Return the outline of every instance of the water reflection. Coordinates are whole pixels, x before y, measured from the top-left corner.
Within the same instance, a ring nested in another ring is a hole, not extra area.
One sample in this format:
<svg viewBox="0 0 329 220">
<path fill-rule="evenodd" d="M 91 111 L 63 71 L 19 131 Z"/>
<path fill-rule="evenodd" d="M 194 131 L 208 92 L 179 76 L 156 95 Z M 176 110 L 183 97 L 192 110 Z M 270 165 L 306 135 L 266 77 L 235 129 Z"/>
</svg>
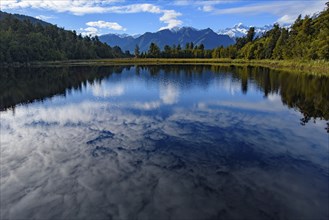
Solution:
<svg viewBox="0 0 329 220">
<path fill-rule="evenodd" d="M 131 72 L 140 77 L 147 82 L 161 81 L 161 99 L 163 103 L 172 103 L 176 102 L 179 95 L 179 87 L 174 83 L 179 81 L 179 85 L 185 89 L 196 84 L 205 89 L 209 88 L 212 80 L 216 79 L 222 88 L 229 88 L 233 96 L 235 91 L 241 91 L 245 95 L 248 91 L 248 83 L 263 92 L 264 97 L 271 98 L 269 95 L 277 94 L 281 97 L 282 103 L 290 108 L 294 108 L 303 114 L 301 121 L 303 125 L 312 119 L 321 118 L 319 119 L 329 120 L 329 78 L 325 76 L 318 76 L 303 74 L 293 74 L 286 72 L 271 70 L 267 68 L 256 67 L 216 66 L 204 66 L 200 65 L 196 66 L 183 65 L 171 66 L 136 66 L 84 67 L 48 68 L 14 69 L 1 69 L 0 80 L 0 110 L 5 110 L 9 108 L 13 108 L 18 104 L 23 104 L 46 99 L 57 95 L 61 95 L 65 96 L 73 90 L 80 91 L 89 84 L 94 85 L 92 89 L 94 96 L 106 97 L 111 96 L 121 96 L 124 92 L 124 82 L 108 89 L 107 84 L 101 84 L 102 80 L 109 78 L 114 74 L 120 74 L 124 70 L 130 71 L 130 68 L 135 68 Z M 115 76 L 110 80 L 122 80 L 121 77 L 125 77 L 124 81 L 132 77 L 126 76 Z M 160 103 L 148 103 L 152 106 L 158 106 Z M 141 72 L 145 73 L 140 76 Z"/>
<path fill-rule="evenodd" d="M 328 78 L 303 75 L 297 75 L 260 68 L 223 67 L 207 66 L 139 66 L 135 67 L 82 67 L 51 69 L 32 69 L 26 73 L 16 70 L 0 77 L 8 82 L 1 85 L 1 183 L 1 218 L 6 219 L 170 219 L 327 219 L 329 215 L 328 206 L 328 180 L 329 174 L 328 135 L 324 129 L 328 118 Z M 308 116 L 317 122 L 301 126 L 299 120 Z M 14 116 L 8 108 L 16 106 Z"/>
</svg>

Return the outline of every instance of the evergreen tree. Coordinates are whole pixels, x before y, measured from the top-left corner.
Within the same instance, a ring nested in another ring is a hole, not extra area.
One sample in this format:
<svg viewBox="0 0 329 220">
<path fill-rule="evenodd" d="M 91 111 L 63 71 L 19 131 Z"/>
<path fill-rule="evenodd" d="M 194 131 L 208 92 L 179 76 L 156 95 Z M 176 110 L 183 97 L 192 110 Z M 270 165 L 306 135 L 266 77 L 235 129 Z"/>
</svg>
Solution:
<svg viewBox="0 0 329 220">
<path fill-rule="evenodd" d="M 140 56 L 140 49 L 138 45 L 136 45 L 135 48 L 134 52 L 135 58 L 139 58 Z"/>
<path fill-rule="evenodd" d="M 152 42 L 149 47 L 148 53 L 148 57 L 152 58 L 156 58 L 159 57 L 160 53 L 160 49 L 159 48 L 156 44 Z"/>
</svg>

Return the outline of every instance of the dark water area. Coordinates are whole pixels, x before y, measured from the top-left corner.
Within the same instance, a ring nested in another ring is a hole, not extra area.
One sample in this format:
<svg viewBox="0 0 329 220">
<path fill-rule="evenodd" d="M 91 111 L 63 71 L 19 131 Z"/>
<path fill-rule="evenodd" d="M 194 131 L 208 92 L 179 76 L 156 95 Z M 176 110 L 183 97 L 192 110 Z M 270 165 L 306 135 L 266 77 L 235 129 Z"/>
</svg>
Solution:
<svg viewBox="0 0 329 220">
<path fill-rule="evenodd" d="M 1 168 L 0 203 L 0 219 L 214 219 L 329 219 L 329 77 L 283 72 L 260 67 L 156 65 L 152 66 L 60 67 L 13 69 L 0 69 L 0 162 Z"/>
</svg>

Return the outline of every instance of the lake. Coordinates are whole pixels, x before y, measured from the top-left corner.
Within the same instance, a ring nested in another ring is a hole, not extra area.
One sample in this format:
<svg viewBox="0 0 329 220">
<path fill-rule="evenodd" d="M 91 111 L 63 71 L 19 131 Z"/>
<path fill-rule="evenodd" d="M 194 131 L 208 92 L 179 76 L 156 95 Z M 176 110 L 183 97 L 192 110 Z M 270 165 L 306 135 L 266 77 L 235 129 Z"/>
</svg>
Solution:
<svg viewBox="0 0 329 220">
<path fill-rule="evenodd" d="M 329 77 L 285 72 L 258 67 L 249 67 L 198 65 L 171 65 L 132 66 L 89 66 L 0 69 L 0 88 L 1 200 L 0 219 L 207 219 L 329 219 Z"/>
</svg>

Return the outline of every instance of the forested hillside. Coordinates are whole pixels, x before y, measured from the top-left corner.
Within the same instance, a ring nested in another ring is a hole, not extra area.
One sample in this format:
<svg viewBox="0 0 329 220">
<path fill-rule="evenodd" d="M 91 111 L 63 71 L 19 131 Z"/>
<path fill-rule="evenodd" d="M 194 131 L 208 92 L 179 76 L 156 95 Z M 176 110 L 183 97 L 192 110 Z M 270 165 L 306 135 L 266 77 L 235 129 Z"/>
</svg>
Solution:
<svg viewBox="0 0 329 220">
<path fill-rule="evenodd" d="M 128 56 L 128 54 L 124 54 L 119 47 L 111 47 L 99 41 L 97 37 L 93 37 L 77 35 L 75 31 L 68 31 L 53 25 L 41 21 L 37 23 L 36 19 L 30 20 L 28 16 L 24 16 L 28 19 L 21 20 L 21 17 L 3 12 L 0 12 L 0 62 L 4 62 L 8 63 L 15 62 L 46 61 L 56 60 L 77 59 L 110 58 L 115 58 Z"/>
<path fill-rule="evenodd" d="M 318 59 L 327 60 L 329 59 L 329 1 L 326 4 L 326 9 L 317 15 L 312 16 L 305 16 L 304 18 L 298 17 L 290 29 L 280 28 L 279 25 L 274 25 L 273 29 L 267 32 L 261 38 L 254 38 L 255 32 L 254 28 L 249 29 L 247 36 L 238 39 L 235 45 L 225 48 L 218 48 L 212 52 L 212 57 L 217 58 L 221 57 L 230 58 L 261 59 L 275 59 L 279 60 L 284 59 L 291 59 L 314 60 Z"/>
<path fill-rule="evenodd" d="M 194 46 L 192 42 L 185 45 L 166 45 L 163 50 L 155 43 L 152 43 L 146 53 L 140 53 L 137 46 L 135 50 L 135 56 L 157 58 L 155 57 L 172 58 L 225 58 L 256 59 L 264 59 L 287 60 L 295 59 L 296 60 L 329 60 L 329 3 L 326 3 L 327 6 L 325 10 L 318 14 L 311 17 L 306 15 L 303 19 L 300 15 L 290 29 L 280 27 L 277 23 L 271 30 L 265 32 L 261 37 L 255 37 L 255 28 L 250 28 L 246 36 L 245 37 L 237 38 L 235 44 L 227 47 L 219 47 L 212 50 L 205 50 L 203 44 Z"/>
</svg>

